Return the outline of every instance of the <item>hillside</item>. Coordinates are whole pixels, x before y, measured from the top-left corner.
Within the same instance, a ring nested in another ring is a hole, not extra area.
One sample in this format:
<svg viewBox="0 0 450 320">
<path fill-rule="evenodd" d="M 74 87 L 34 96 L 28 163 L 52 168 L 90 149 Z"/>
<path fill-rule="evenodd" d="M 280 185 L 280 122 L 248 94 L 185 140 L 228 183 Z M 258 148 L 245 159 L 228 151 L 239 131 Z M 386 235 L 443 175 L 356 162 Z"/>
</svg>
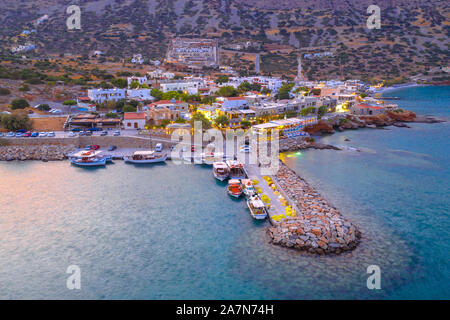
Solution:
<svg viewBox="0 0 450 320">
<path fill-rule="evenodd" d="M 382 9 L 382 29 L 369 31 L 366 27 L 366 8 L 374 1 L 364 0 L 329 1 L 323 0 L 158 0 L 151 1 L 135 0 L 78 0 L 82 10 L 82 31 L 67 31 L 65 8 L 77 1 L 67 0 L 48 0 L 1 2 L 0 33 L 1 54 L 9 55 L 11 48 L 19 44 L 32 43 L 37 45 L 36 53 L 26 53 L 31 57 L 44 57 L 49 54 L 87 55 L 95 50 L 100 50 L 117 61 L 128 58 L 134 53 L 141 53 L 147 58 L 162 60 L 165 56 L 169 39 L 175 36 L 219 38 L 220 46 L 230 50 L 222 51 L 221 63 L 231 65 L 242 73 L 253 72 L 252 52 L 262 52 L 262 71 L 266 74 L 282 74 L 292 77 L 296 75 L 296 55 L 330 52 L 331 56 L 304 60 L 305 75 L 312 79 L 340 77 L 371 79 L 369 78 L 397 78 L 423 74 L 427 75 L 432 69 L 438 78 L 447 76 L 438 69 L 449 64 L 450 9 L 447 1 L 395 1 L 391 0 L 377 1 Z M 32 23 L 45 13 L 50 19 L 36 27 Z M 238 45 L 252 41 L 251 46 L 233 51 L 233 45 Z M 20 37 L 23 30 L 36 29 L 36 33 Z"/>
</svg>

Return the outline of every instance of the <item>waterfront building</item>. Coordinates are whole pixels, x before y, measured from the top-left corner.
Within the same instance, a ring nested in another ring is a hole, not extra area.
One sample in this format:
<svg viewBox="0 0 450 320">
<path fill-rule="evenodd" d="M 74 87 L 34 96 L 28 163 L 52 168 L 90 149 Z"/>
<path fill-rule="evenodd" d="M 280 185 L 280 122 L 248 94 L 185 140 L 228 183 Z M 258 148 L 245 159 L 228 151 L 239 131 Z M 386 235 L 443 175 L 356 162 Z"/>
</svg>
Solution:
<svg viewBox="0 0 450 320">
<path fill-rule="evenodd" d="M 108 118 L 93 114 L 76 114 L 71 116 L 67 123 L 70 130 L 76 128 L 83 130 L 90 128 L 120 128 L 121 124 L 121 119 L 113 118 Z"/>
<path fill-rule="evenodd" d="M 147 117 L 146 113 L 142 112 L 135 112 L 137 113 L 131 112 L 125 112 L 124 115 L 123 125 L 125 129 L 144 129 L 146 124 L 147 118 Z"/>
<path fill-rule="evenodd" d="M 375 115 L 380 114 L 385 112 L 385 108 L 381 106 L 376 106 L 363 103 L 360 103 L 350 107 L 350 113 L 357 115 Z"/>
</svg>

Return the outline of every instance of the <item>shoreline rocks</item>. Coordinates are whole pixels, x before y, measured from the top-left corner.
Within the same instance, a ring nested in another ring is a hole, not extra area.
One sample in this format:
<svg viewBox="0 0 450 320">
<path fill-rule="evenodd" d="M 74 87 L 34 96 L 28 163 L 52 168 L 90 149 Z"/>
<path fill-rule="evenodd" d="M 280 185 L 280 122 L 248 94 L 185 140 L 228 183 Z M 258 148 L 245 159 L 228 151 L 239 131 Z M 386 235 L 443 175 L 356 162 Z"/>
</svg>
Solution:
<svg viewBox="0 0 450 320">
<path fill-rule="evenodd" d="M 433 116 L 425 115 L 417 115 L 411 111 L 398 109 L 397 111 L 386 111 L 386 113 L 375 115 L 356 115 L 348 114 L 344 117 L 327 121 L 319 120 L 317 124 L 311 126 L 305 129 L 305 131 L 312 135 L 331 134 L 336 131 L 353 130 L 361 128 L 374 128 L 381 129 L 387 126 L 392 126 L 410 128 L 406 123 L 436 123 L 445 122 L 445 120 L 437 118 Z"/>
<path fill-rule="evenodd" d="M 324 149 L 341 150 L 341 149 L 335 146 L 327 144 L 316 142 L 311 142 L 307 140 L 302 137 L 298 137 L 296 138 L 292 138 L 280 140 L 279 149 L 280 152 L 296 151 L 299 150 L 309 149 L 309 148 L 322 150 Z"/>
<path fill-rule="evenodd" d="M 360 242 L 361 234 L 357 227 L 349 221 L 341 216 L 340 212 L 335 208 L 328 204 L 315 189 L 308 185 L 306 181 L 299 177 L 290 169 L 282 163 L 280 163 L 280 168 L 275 178 L 278 184 L 295 204 L 300 212 L 297 212 L 297 216 L 284 219 L 278 225 L 270 227 L 267 232 L 273 244 L 315 254 L 339 254 L 346 251 L 353 250 Z"/>
<path fill-rule="evenodd" d="M 67 159 L 67 154 L 75 150 L 75 146 L 65 146 L 47 145 L 42 146 L 0 146 L 0 161 L 12 161 L 16 160 L 23 161 L 30 160 L 53 161 L 59 161 Z"/>
</svg>

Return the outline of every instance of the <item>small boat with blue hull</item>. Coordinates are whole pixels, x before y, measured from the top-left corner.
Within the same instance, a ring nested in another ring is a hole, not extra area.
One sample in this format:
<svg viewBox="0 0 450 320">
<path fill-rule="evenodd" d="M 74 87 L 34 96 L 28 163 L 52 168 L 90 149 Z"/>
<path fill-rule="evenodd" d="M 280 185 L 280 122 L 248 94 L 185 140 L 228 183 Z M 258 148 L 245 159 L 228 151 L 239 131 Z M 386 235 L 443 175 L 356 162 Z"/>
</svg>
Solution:
<svg viewBox="0 0 450 320">
<path fill-rule="evenodd" d="M 88 151 L 81 151 L 70 156 L 70 160 L 71 164 L 84 167 L 103 166 L 107 165 L 106 164 L 107 160 L 105 157 L 101 156 L 99 151 L 90 150 Z"/>
<path fill-rule="evenodd" d="M 253 184 L 252 180 L 248 179 L 242 179 L 241 182 L 243 187 L 243 191 L 246 197 L 250 198 L 251 197 L 256 194 L 256 190 Z"/>
</svg>

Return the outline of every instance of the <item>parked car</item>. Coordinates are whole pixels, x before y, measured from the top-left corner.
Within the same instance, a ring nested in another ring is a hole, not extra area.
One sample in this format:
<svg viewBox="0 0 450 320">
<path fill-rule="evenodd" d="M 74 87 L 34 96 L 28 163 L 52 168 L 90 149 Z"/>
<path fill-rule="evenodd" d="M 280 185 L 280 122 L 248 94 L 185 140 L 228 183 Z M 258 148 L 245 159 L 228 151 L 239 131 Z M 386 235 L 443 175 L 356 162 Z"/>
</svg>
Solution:
<svg viewBox="0 0 450 320">
<path fill-rule="evenodd" d="M 76 133 L 75 132 L 71 132 L 67 135 L 70 137 L 75 137 L 76 135 Z"/>
<path fill-rule="evenodd" d="M 28 131 L 25 129 L 20 129 L 15 131 L 17 132 L 15 133 L 24 133 Z"/>
<path fill-rule="evenodd" d="M 107 131 L 103 131 L 99 134 L 102 136 L 104 136 L 108 135 L 108 132 Z"/>
<path fill-rule="evenodd" d="M 101 129 L 100 128 L 92 127 L 94 128 L 89 128 L 86 130 L 93 132 L 97 131 L 101 131 Z"/>
<path fill-rule="evenodd" d="M 23 136 L 24 137 L 31 137 L 31 134 L 33 134 L 29 131 L 28 131 L 24 133 Z"/>
<path fill-rule="evenodd" d="M 86 145 L 84 148 L 84 150 L 91 150 L 91 146 L 90 145 Z"/>
<path fill-rule="evenodd" d="M 55 133 L 53 132 L 49 132 L 48 135 L 48 137 L 55 137 Z"/>
<path fill-rule="evenodd" d="M 155 149 L 156 152 L 161 152 L 163 150 L 163 146 L 162 143 L 157 143 Z"/>
<path fill-rule="evenodd" d="M 23 137 L 23 133 L 19 133 L 21 132 L 17 133 L 16 132 L 15 137 Z"/>
<path fill-rule="evenodd" d="M 31 135 L 31 137 L 38 137 L 39 135 L 39 133 L 37 132 L 33 132 Z"/>
<path fill-rule="evenodd" d="M 117 149 L 117 147 L 113 145 L 108 146 L 108 150 L 107 148 L 108 151 L 113 151 Z"/>
<path fill-rule="evenodd" d="M 7 135 L 7 137 L 14 137 L 15 135 L 15 133 L 13 132 L 9 132 Z"/>
<path fill-rule="evenodd" d="M 91 149 L 96 150 L 100 149 L 100 146 L 98 145 L 93 145 L 92 144 Z"/>
<path fill-rule="evenodd" d="M 46 137 L 47 136 L 47 132 L 40 132 L 39 135 L 39 137 Z"/>
<path fill-rule="evenodd" d="M 121 134 L 119 130 L 114 131 L 114 134 L 112 135 L 116 136 L 120 136 L 120 134 Z"/>
<path fill-rule="evenodd" d="M 0 137 L 3 137 L 4 134 L 1 132 L 0 133 Z"/>
<path fill-rule="evenodd" d="M 79 128 L 74 128 L 70 131 L 74 132 L 78 132 L 83 131 Z"/>
</svg>

